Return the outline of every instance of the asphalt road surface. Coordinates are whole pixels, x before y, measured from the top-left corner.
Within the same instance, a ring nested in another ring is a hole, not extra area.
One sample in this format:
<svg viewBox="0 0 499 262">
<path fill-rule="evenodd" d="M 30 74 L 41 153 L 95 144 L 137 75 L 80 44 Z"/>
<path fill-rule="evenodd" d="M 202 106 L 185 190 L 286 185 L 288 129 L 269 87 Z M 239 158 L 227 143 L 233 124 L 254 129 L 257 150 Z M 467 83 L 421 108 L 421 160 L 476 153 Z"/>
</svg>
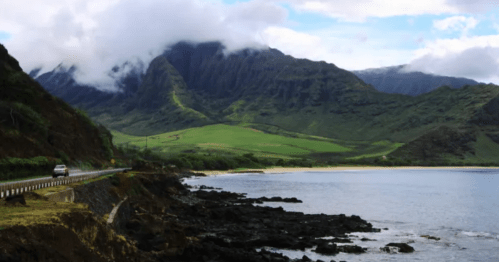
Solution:
<svg viewBox="0 0 499 262">
<path fill-rule="evenodd" d="M 94 174 L 103 171 L 111 171 L 120 172 L 128 168 L 119 168 L 117 169 L 109 169 L 101 170 L 87 171 L 83 171 L 79 169 L 69 169 L 69 176 L 79 176 L 83 175 Z M 13 184 L 21 182 L 26 182 L 39 180 L 53 177 L 50 174 L 50 176 L 39 178 L 32 179 L 26 180 L 9 182 L 5 183 L 0 183 L 0 185 L 4 185 Z M 53 178 L 56 179 L 64 177 L 62 176 L 58 176 L 57 178 Z"/>
</svg>

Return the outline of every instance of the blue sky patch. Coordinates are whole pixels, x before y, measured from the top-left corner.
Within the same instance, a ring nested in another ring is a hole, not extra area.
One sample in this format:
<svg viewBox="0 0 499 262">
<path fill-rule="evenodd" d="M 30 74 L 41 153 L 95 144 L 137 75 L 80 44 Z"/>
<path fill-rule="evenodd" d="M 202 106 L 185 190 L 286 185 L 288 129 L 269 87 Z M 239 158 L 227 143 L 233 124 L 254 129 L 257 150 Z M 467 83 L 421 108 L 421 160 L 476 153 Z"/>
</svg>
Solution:
<svg viewBox="0 0 499 262">
<path fill-rule="evenodd" d="M 0 41 L 4 41 L 10 39 L 11 37 L 11 35 L 10 34 L 6 32 L 0 31 Z"/>
</svg>

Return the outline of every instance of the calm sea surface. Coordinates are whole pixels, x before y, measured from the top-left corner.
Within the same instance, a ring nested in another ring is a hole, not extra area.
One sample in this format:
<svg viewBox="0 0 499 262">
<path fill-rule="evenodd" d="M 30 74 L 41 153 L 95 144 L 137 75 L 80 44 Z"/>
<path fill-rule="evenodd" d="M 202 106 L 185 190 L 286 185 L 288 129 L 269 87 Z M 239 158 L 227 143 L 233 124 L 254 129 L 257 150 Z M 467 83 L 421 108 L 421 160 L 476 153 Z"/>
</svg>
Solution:
<svg viewBox="0 0 499 262">
<path fill-rule="evenodd" d="M 415 169 L 413 170 L 373 170 L 318 172 L 300 172 L 280 174 L 250 174 L 222 175 L 184 180 L 189 185 L 204 185 L 221 188 L 226 191 L 247 193 L 247 197 L 275 196 L 288 197 L 296 197 L 304 202 L 299 204 L 285 203 L 266 203 L 265 205 L 274 207 L 281 206 L 286 210 L 313 213 L 358 215 L 378 228 L 388 228 L 378 233 L 352 234 L 359 238 L 366 237 L 377 241 L 370 242 L 354 241 L 354 244 L 368 248 L 367 254 L 357 255 L 341 253 L 335 256 L 322 256 L 308 250 L 301 252 L 274 249 L 292 258 L 301 258 L 304 254 L 313 259 L 357 261 L 499 261 L 499 169 L 461 169 L 443 170 Z M 389 254 L 380 252 L 379 248 L 390 242 L 408 242 L 417 252 L 410 254 Z M 420 235 L 429 235 L 441 238 L 438 242 L 424 238 Z"/>
</svg>

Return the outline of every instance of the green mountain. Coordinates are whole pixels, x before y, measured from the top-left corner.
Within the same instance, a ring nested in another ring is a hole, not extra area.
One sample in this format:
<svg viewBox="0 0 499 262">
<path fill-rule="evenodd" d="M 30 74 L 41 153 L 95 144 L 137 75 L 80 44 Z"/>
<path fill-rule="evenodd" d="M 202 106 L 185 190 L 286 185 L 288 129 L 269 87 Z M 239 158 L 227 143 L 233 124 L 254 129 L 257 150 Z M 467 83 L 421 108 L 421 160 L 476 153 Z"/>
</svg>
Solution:
<svg viewBox="0 0 499 262">
<path fill-rule="evenodd" d="M 144 76 L 141 84 L 132 96 L 125 98 L 121 97 L 119 94 L 111 99 L 107 104 L 90 107 L 85 107 L 95 120 L 104 124 L 110 128 L 133 134 L 149 134 L 156 133 L 162 130 L 174 130 L 186 127 L 200 126 L 214 122 L 202 113 L 192 109 L 194 101 L 191 94 L 187 91 L 187 87 L 182 78 L 171 64 L 165 58 L 160 56 L 153 60 Z"/>
<path fill-rule="evenodd" d="M 381 93 L 371 86 L 366 84 L 352 73 L 327 63 L 292 58 L 275 49 L 261 50 L 243 50 L 228 55 L 220 43 L 190 44 L 181 42 L 171 47 L 151 62 L 146 72 L 136 84 L 136 91 L 125 81 L 121 92 L 109 94 L 88 86 L 98 103 L 90 103 L 91 99 L 83 96 L 72 105 L 85 108 L 95 120 L 113 129 L 133 135 L 148 135 L 217 123 L 245 124 L 264 131 L 276 133 L 295 132 L 349 141 L 387 141 L 407 143 L 391 155 L 403 159 L 441 159 L 482 161 L 481 152 L 493 152 L 490 146 L 484 146 L 485 141 L 496 144 L 498 135 L 496 101 L 499 94 L 499 87 L 492 85 L 477 85 L 454 89 L 444 86 L 426 94 L 414 97 L 403 95 Z M 75 86 L 58 84 L 58 72 L 52 71 L 36 78 L 46 89 L 68 101 L 83 92 L 68 92 Z M 426 149 L 430 154 L 411 154 L 415 148 Z M 67 71 L 61 75 L 71 78 L 71 73 Z"/>
<path fill-rule="evenodd" d="M 366 70 L 351 71 L 365 82 L 371 84 L 379 91 L 387 93 L 404 94 L 415 96 L 430 92 L 435 89 L 441 86 L 448 86 L 452 88 L 460 88 L 466 85 L 477 85 L 479 83 L 471 79 L 441 76 L 414 71 L 406 72 L 407 65 L 399 65 L 399 66 L 365 69 Z"/>
<path fill-rule="evenodd" d="M 108 162 L 113 155 L 113 150 L 110 133 L 102 126 L 98 128 L 85 114 L 74 109 L 61 99 L 53 96 L 46 91 L 35 81 L 22 71 L 17 60 L 10 56 L 4 46 L 0 44 L 0 160 L 0 175 L 7 171 L 2 168 L 18 168 L 18 164 L 27 166 L 34 163 L 18 161 L 14 163 L 12 159 L 19 158 L 37 158 L 37 163 L 56 158 L 66 161 L 79 161 L 91 162 L 96 164 Z"/>
</svg>

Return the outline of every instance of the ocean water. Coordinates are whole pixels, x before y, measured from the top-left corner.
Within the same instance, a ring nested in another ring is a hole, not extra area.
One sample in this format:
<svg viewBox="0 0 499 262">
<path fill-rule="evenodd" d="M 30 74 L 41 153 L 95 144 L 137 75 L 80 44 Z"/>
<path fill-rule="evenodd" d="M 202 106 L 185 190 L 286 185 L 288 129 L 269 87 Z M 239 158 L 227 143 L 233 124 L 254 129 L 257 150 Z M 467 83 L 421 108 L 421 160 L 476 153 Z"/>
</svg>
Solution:
<svg viewBox="0 0 499 262">
<path fill-rule="evenodd" d="M 377 228 L 387 228 L 379 233 L 353 233 L 354 244 L 368 248 L 367 254 L 358 255 L 341 253 L 335 256 L 322 256 L 310 251 L 273 250 L 294 258 L 301 258 L 304 254 L 313 259 L 356 261 L 499 261 L 499 169 L 421 169 L 364 170 L 313 172 L 300 172 L 277 174 L 231 174 L 189 179 L 184 182 L 191 185 L 203 185 L 221 188 L 226 191 L 247 193 L 247 197 L 277 196 L 286 197 L 296 197 L 304 203 L 267 203 L 263 205 L 275 207 L 282 206 L 285 210 L 312 213 L 357 215 L 371 223 Z M 409 254 L 393 254 L 383 253 L 378 249 L 391 242 L 405 242 L 415 248 L 416 252 Z M 439 241 L 432 240 L 422 237 L 423 234 L 438 237 Z M 377 240 L 366 242 L 359 241 L 364 237 Z"/>
</svg>

